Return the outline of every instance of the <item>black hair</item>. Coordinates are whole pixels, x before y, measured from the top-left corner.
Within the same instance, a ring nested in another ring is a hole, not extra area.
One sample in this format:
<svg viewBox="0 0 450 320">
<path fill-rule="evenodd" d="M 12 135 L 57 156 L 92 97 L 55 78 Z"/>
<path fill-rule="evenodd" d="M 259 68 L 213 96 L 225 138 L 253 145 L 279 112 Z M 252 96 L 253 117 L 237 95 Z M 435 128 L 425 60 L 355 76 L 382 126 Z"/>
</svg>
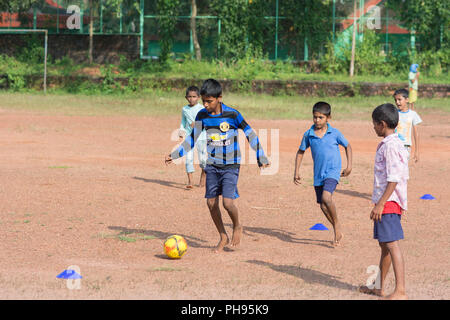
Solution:
<svg viewBox="0 0 450 320">
<path fill-rule="evenodd" d="M 399 114 L 397 109 L 394 105 L 390 103 L 386 103 L 386 104 L 379 105 L 379 106 L 375 108 L 372 114 L 372 118 L 374 122 L 379 123 L 383 121 L 385 122 L 389 129 L 394 129 L 397 127 L 399 119 Z"/>
<path fill-rule="evenodd" d="M 222 94 L 222 88 L 220 84 L 217 80 L 213 79 L 208 79 L 206 80 L 205 80 L 200 90 L 200 95 L 205 96 L 207 96 L 217 98 L 221 96 Z"/>
<path fill-rule="evenodd" d="M 320 101 L 313 105 L 313 113 L 316 112 L 318 112 L 325 115 L 329 117 L 331 114 L 331 105 L 326 102 Z"/>
<path fill-rule="evenodd" d="M 186 96 L 188 96 L 189 92 L 193 91 L 197 93 L 198 97 L 200 95 L 199 92 L 199 88 L 196 86 L 191 86 L 187 88 L 186 91 Z"/>
<path fill-rule="evenodd" d="M 408 90 L 407 90 L 403 88 L 404 89 L 399 89 L 394 92 L 393 97 L 395 97 L 397 95 L 401 95 L 405 98 L 408 98 L 409 97 L 409 93 Z"/>
</svg>

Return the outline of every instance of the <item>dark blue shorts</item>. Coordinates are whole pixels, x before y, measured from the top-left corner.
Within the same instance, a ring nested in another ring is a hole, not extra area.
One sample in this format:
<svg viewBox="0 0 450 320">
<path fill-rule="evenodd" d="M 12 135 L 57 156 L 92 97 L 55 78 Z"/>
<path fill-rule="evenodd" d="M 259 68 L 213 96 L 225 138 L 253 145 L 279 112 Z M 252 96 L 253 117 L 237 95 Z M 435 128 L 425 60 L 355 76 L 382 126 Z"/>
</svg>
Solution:
<svg viewBox="0 0 450 320">
<path fill-rule="evenodd" d="M 338 183 L 338 181 L 332 178 L 328 178 L 326 179 L 325 179 L 322 186 L 314 186 L 316 194 L 317 202 L 317 203 L 321 204 L 322 202 L 322 195 L 324 190 L 329 192 L 332 194 L 335 190 Z"/>
<path fill-rule="evenodd" d="M 400 240 L 404 238 L 403 230 L 401 224 L 401 215 L 392 213 L 392 214 L 388 213 L 386 214 L 382 214 L 382 217 L 380 221 L 374 221 L 374 239 L 376 239 L 380 242 L 390 242 Z"/>
<path fill-rule="evenodd" d="M 205 198 L 214 198 L 220 195 L 225 198 L 235 199 L 239 197 L 237 186 L 239 174 L 239 167 L 228 167 L 220 168 L 210 165 L 206 165 L 205 169 L 206 177 L 206 191 Z"/>
</svg>

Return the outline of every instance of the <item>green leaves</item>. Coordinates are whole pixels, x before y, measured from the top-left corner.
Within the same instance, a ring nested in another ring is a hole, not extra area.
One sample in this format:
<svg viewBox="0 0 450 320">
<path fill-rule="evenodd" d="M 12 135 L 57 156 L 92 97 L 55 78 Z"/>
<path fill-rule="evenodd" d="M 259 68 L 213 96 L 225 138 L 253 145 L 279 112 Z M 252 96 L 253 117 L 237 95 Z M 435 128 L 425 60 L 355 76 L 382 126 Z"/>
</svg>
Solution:
<svg viewBox="0 0 450 320">
<path fill-rule="evenodd" d="M 175 29 L 176 23 L 176 17 L 178 13 L 180 2 L 179 0 L 157 0 L 158 22 L 158 34 L 160 37 L 160 44 L 161 50 L 160 59 L 162 62 L 166 62 L 172 50 L 173 42 L 173 37 Z"/>
</svg>

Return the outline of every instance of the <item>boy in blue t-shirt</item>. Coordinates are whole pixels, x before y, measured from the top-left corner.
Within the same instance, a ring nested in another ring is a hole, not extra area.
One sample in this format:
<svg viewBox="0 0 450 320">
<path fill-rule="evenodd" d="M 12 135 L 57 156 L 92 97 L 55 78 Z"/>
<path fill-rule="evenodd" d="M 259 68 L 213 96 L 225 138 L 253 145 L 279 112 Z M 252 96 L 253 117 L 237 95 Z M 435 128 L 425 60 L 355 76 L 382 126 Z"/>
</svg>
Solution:
<svg viewBox="0 0 450 320">
<path fill-rule="evenodd" d="M 313 107 L 313 118 L 314 124 L 305 133 L 296 156 L 294 176 L 294 183 L 300 186 L 300 175 L 299 171 L 303 156 L 307 148 L 311 147 L 311 151 L 314 164 L 314 186 L 316 193 L 317 202 L 325 216 L 332 225 L 334 230 L 334 237 L 333 246 L 339 245 L 343 235 L 341 231 L 341 226 L 337 216 L 336 208 L 332 198 L 332 194 L 335 190 L 341 176 L 347 176 L 351 173 L 352 167 L 352 150 L 350 145 L 340 131 L 330 126 L 328 122 L 331 116 L 331 106 L 325 102 L 317 102 Z M 345 148 L 347 160 L 347 168 L 341 172 L 341 158 L 339 148 L 339 144 Z"/>
<path fill-rule="evenodd" d="M 265 155 L 257 135 L 243 117 L 239 111 L 226 105 L 222 101 L 222 88 L 219 82 L 213 79 L 209 79 L 204 82 L 200 91 L 204 108 L 198 112 L 195 121 L 195 125 L 192 132 L 177 149 L 165 157 L 165 163 L 170 164 L 172 160 L 185 156 L 194 146 L 202 131 L 206 131 L 207 147 L 208 156 L 205 167 L 206 177 L 206 191 L 205 196 L 211 216 L 220 236 L 219 244 L 214 248 L 215 253 L 221 251 L 230 242 L 224 227 L 219 206 L 219 196 L 222 195 L 223 206 L 231 218 L 233 225 L 233 233 L 231 241 L 231 246 L 235 247 L 239 245 L 243 229 L 242 225 L 240 224 L 238 210 L 234 202 L 239 196 L 237 185 L 241 160 L 241 156 L 238 139 L 238 129 L 243 131 L 251 147 L 255 150 L 258 166 L 263 169 L 271 164 Z"/>
</svg>

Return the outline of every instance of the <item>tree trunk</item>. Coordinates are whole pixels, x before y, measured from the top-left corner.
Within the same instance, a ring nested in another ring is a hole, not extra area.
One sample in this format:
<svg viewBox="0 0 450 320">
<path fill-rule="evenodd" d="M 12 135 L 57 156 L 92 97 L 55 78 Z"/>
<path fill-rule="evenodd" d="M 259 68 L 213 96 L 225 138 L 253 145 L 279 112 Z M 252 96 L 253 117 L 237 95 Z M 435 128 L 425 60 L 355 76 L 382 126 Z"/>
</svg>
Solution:
<svg viewBox="0 0 450 320">
<path fill-rule="evenodd" d="M 353 77 L 354 75 L 354 66 L 355 61 L 356 41 L 356 34 L 357 22 L 356 24 L 357 19 L 356 18 L 357 2 L 358 1 L 354 0 L 354 20 L 353 27 L 352 46 L 351 52 L 350 71 L 350 77 Z"/>
<path fill-rule="evenodd" d="M 191 14 L 191 29 L 193 40 L 195 52 L 196 59 L 199 61 L 201 60 L 201 49 L 198 40 L 196 28 L 196 21 L 197 11 L 196 0 L 191 0 L 192 13 Z"/>
<path fill-rule="evenodd" d="M 92 64 L 93 64 L 93 1 L 91 0 L 89 0 L 89 10 L 90 14 L 89 33 L 89 50 L 88 55 L 89 63 Z"/>
</svg>

